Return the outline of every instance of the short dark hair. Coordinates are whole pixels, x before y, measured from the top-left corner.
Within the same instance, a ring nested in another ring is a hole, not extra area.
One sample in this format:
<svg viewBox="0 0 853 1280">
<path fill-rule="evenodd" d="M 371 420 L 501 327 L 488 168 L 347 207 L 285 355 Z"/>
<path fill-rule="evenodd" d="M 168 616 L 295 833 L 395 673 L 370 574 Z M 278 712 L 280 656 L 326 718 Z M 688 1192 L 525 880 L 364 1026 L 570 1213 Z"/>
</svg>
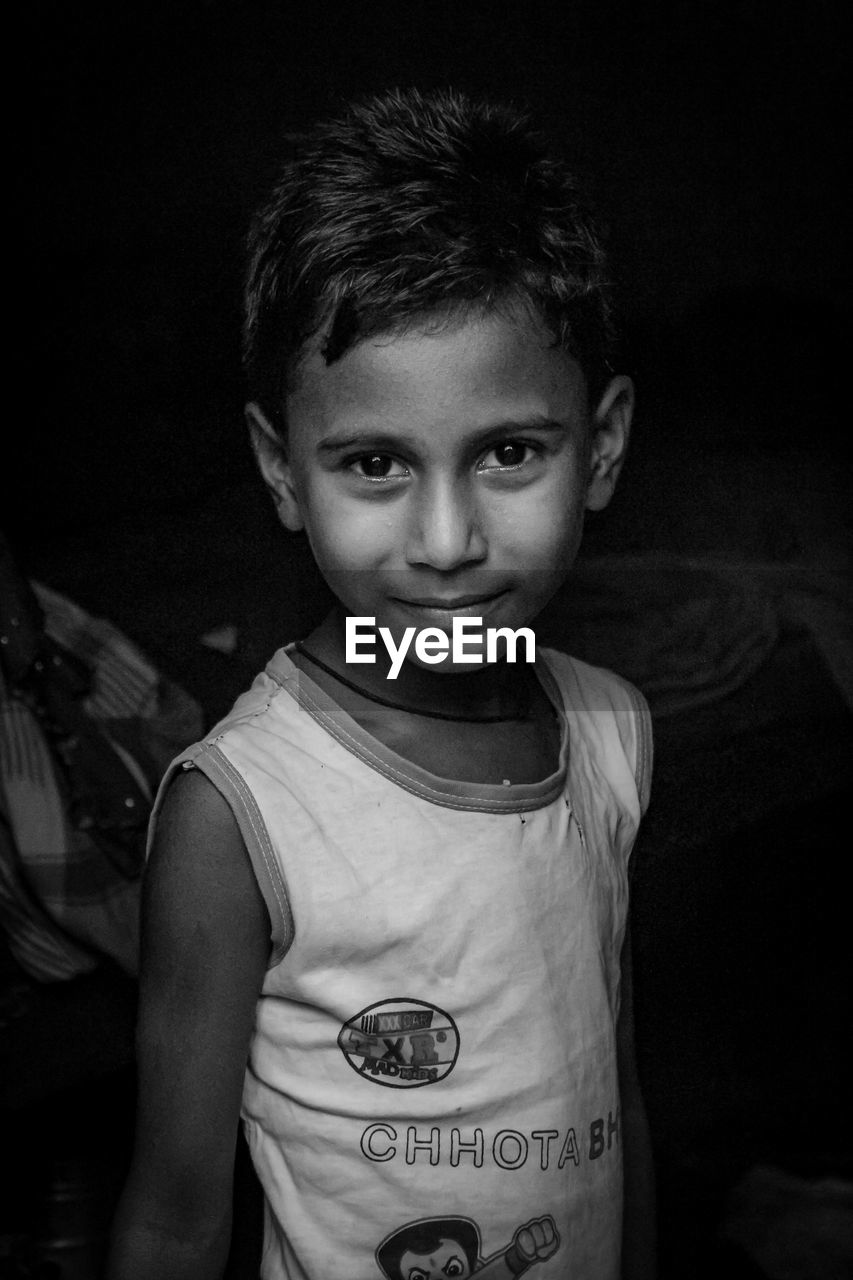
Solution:
<svg viewBox="0 0 853 1280">
<path fill-rule="evenodd" d="M 520 109 L 447 89 L 425 93 L 399 89 L 353 103 L 340 117 L 322 122 L 294 140 L 294 151 L 269 196 L 257 212 L 249 235 L 249 264 L 245 298 L 244 354 L 250 394 L 281 430 L 285 397 L 305 343 L 325 329 L 323 355 L 330 364 L 361 339 L 374 333 L 398 331 L 441 317 L 523 307 L 537 316 L 561 345 L 580 361 L 592 398 L 601 393 L 610 373 L 613 326 L 607 265 L 599 231 L 575 178 Z"/>
<path fill-rule="evenodd" d="M 463 1249 L 470 1270 L 474 1271 L 479 1260 L 480 1234 L 476 1224 L 468 1218 L 433 1218 L 412 1223 L 401 1228 L 385 1239 L 376 1251 L 377 1262 L 387 1280 L 401 1280 L 400 1263 L 403 1256 L 407 1251 L 422 1255 L 430 1254 L 441 1245 L 442 1240 L 449 1239 L 458 1243 Z"/>
</svg>

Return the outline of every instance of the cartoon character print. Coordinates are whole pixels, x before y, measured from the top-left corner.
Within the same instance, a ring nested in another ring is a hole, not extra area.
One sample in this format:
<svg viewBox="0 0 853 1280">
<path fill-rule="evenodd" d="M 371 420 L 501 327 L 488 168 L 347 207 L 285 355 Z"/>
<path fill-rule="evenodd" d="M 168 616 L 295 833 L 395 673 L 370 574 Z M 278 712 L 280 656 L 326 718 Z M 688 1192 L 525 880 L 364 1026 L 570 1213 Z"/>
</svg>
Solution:
<svg viewBox="0 0 853 1280">
<path fill-rule="evenodd" d="M 475 1275 L 478 1280 L 509 1280 L 524 1273 L 532 1266 L 551 1257 L 559 1249 L 560 1239 L 552 1217 L 547 1215 L 527 1221 L 515 1230 L 511 1242 L 489 1258 L 480 1261 L 481 1236 L 477 1224 L 469 1218 L 429 1218 L 410 1223 L 392 1233 L 378 1247 L 375 1255 L 382 1274 L 388 1280 L 462 1280 Z"/>
</svg>

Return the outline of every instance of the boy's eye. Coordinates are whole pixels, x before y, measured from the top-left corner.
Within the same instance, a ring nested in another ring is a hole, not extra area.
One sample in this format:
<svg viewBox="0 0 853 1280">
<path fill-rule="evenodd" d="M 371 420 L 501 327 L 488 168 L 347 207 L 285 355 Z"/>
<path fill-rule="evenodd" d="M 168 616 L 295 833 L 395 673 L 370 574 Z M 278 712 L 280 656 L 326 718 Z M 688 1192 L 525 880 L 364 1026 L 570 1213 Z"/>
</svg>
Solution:
<svg viewBox="0 0 853 1280">
<path fill-rule="evenodd" d="M 533 451 L 531 446 L 522 441 L 507 441 L 495 446 L 486 454 L 482 464 L 483 469 L 510 468 L 518 467 L 529 461 Z"/>
<path fill-rule="evenodd" d="M 404 466 L 388 455 L 376 453 L 374 454 L 363 454 L 350 460 L 349 465 L 360 477 L 372 480 L 384 480 L 405 476 L 407 472 Z"/>
</svg>

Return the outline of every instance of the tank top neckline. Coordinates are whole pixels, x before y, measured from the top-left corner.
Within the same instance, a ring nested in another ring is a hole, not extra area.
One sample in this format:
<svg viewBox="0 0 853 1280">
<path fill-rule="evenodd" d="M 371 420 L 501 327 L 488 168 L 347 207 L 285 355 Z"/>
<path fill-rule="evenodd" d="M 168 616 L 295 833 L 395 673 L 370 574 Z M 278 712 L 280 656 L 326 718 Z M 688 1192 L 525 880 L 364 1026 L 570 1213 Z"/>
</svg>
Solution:
<svg viewBox="0 0 853 1280">
<path fill-rule="evenodd" d="M 296 667 L 289 654 L 294 650 L 291 644 L 275 652 L 265 673 L 338 742 L 367 765 L 406 790 L 440 806 L 477 812 L 522 813 L 544 808 L 564 794 L 567 777 L 570 735 L 563 699 L 545 652 L 539 649 L 534 672 L 558 719 L 560 730 L 560 751 L 556 771 L 533 783 L 513 784 L 477 783 L 441 777 L 406 759 L 369 733 L 302 669 Z"/>
</svg>

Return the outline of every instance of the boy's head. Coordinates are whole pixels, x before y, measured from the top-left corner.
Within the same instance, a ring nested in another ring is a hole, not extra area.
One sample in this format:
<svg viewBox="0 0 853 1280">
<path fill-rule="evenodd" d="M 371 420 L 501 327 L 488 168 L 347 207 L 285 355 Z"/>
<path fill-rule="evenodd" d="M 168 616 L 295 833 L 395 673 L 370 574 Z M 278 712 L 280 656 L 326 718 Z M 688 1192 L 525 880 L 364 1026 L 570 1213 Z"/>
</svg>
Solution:
<svg viewBox="0 0 853 1280">
<path fill-rule="evenodd" d="M 517 112 L 445 92 L 426 97 L 414 92 L 392 94 L 355 108 L 340 122 L 319 126 L 303 145 L 253 228 L 246 333 L 247 361 L 254 401 L 247 410 L 258 460 L 286 528 L 305 530 L 320 571 L 348 615 L 374 618 L 398 639 L 410 626 L 448 631 L 457 616 L 481 617 L 492 630 L 528 624 L 564 580 L 578 549 L 585 511 L 606 506 L 619 472 L 631 419 L 633 393 L 630 380 L 610 375 L 611 322 L 602 250 L 569 176 Z"/>
<path fill-rule="evenodd" d="M 477 1267 L 480 1244 L 479 1230 L 472 1220 L 465 1218 L 433 1218 L 412 1223 L 388 1236 L 376 1252 L 377 1260 L 384 1276 L 391 1280 L 442 1280 L 446 1277 L 457 1277 L 461 1280 L 471 1276 Z"/>
<path fill-rule="evenodd" d="M 570 172 L 551 152 L 525 115 L 506 105 L 473 99 L 449 90 L 426 93 L 396 90 L 356 104 L 338 119 L 321 123 L 301 138 L 270 197 L 257 214 L 250 236 L 250 263 L 246 295 L 245 354 L 251 397 L 282 436 L 286 433 L 285 398 L 308 340 L 320 336 L 324 360 L 330 365 L 363 338 L 495 310 L 529 313 L 581 364 L 591 402 L 596 402 L 608 381 L 613 333 L 606 264 L 599 236 Z"/>
</svg>

